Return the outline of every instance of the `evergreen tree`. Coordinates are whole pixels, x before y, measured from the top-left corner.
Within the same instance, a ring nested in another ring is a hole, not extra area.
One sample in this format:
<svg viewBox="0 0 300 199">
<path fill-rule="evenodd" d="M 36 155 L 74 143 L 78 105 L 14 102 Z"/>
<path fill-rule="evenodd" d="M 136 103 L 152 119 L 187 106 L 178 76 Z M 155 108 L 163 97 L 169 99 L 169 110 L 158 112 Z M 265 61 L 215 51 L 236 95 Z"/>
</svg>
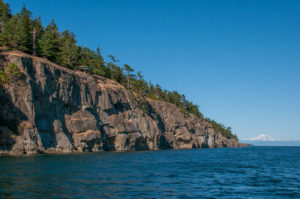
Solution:
<svg viewBox="0 0 300 199">
<path fill-rule="evenodd" d="M 123 73 L 122 68 L 120 68 L 117 64 L 117 62 L 120 62 L 112 55 L 108 55 L 108 57 L 112 60 L 106 64 L 105 75 L 105 77 L 107 77 L 117 81 L 117 82 L 122 83 L 124 82 L 125 77 Z"/>
<path fill-rule="evenodd" d="M 40 55 L 39 45 L 37 41 L 39 41 L 44 31 L 44 29 L 42 25 L 41 19 L 40 15 L 39 17 L 33 20 L 33 27 L 35 31 L 35 38 L 36 40 L 35 43 L 36 41 L 35 45 L 36 49 L 35 49 L 38 56 Z"/>
<path fill-rule="evenodd" d="M 101 56 L 100 49 L 99 45 L 96 50 L 97 57 L 98 56 L 102 57 Z"/>
<path fill-rule="evenodd" d="M 8 4 L 3 2 L 3 0 L 0 0 L 0 33 L 2 33 L 4 29 L 5 24 L 7 23 L 11 16 L 11 12 Z"/>
<path fill-rule="evenodd" d="M 113 63 L 119 62 L 120 61 L 116 59 L 115 56 L 111 55 L 108 55 L 108 56 L 111 60 Z"/>
<path fill-rule="evenodd" d="M 94 68 L 95 74 L 104 76 L 105 74 L 105 65 L 104 60 L 101 54 L 100 48 L 98 45 L 96 52 L 96 65 L 92 68 Z"/>
<path fill-rule="evenodd" d="M 125 77 L 123 73 L 122 68 L 121 68 L 113 63 L 108 63 L 110 64 L 111 72 L 111 79 L 112 79 L 122 84 L 126 78 Z"/>
<path fill-rule="evenodd" d="M 60 43 L 60 37 L 57 26 L 56 25 L 53 19 L 52 21 L 46 28 L 40 39 L 38 40 L 39 50 L 40 55 L 46 57 L 50 60 L 55 62 L 59 62 L 60 58 L 60 50 L 61 52 Z"/>
<path fill-rule="evenodd" d="M 130 88 L 131 87 L 130 80 L 133 76 L 134 77 L 132 73 L 133 71 L 134 73 L 134 69 L 129 66 L 130 65 L 124 64 L 123 67 L 124 65 L 124 69 L 122 70 L 126 71 L 127 75 L 126 73 L 127 81 L 127 87 Z"/>
<path fill-rule="evenodd" d="M 139 71 L 138 70 L 137 75 L 138 80 L 143 80 L 143 77 L 145 76 L 143 76 L 141 71 Z"/>
<path fill-rule="evenodd" d="M 19 14 L 17 14 L 12 17 L 9 20 L 6 24 L 0 36 L 0 41 L 2 45 L 7 47 L 10 49 L 16 50 L 19 49 L 22 44 L 22 23 L 21 18 Z"/>
<path fill-rule="evenodd" d="M 90 67 L 93 73 L 99 75 L 111 78 L 110 73 L 112 71 L 107 71 L 107 67 L 105 67 L 105 64 L 103 58 L 100 53 L 100 48 L 98 49 L 96 53 L 90 49 L 88 48 L 79 46 L 78 49 L 78 61 L 77 65 L 88 66 Z"/>
<path fill-rule="evenodd" d="M 33 47 L 33 41 L 32 36 L 33 30 L 33 26 L 31 18 L 31 13 L 30 11 L 26 9 L 25 5 L 24 4 L 20 13 L 21 21 L 21 35 L 20 33 L 21 38 L 21 42 L 19 45 L 19 49 L 24 52 L 29 53 L 31 54 L 33 50 L 32 45 Z"/>
<path fill-rule="evenodd" d="M 147 83 L 143 78 L 142 72 L 140 71 L 138 71 L 136 77 L 137 78 L 132 80 L 133 84 L 133 88 L 134 90 L 142 95 L 147 95 L 149 90 L 148 84 Z"/>
<path fill-rule="evenodd" d="M 37 19 L 36 17 L 33 21 L 33 25 L 35 28 L 37 33 L 37 37 L 40 38 L 44 31 L 44 29 L 42 25 L 41 17 L 39 15 Z"/>
<path fill-rule="evenodd" d="M 104 60 L 102 56 L 100 51 L 100 47 L 98 45 L 96 52 L 96 56 L 97 64 L 103 66 L 104 66 L 105 62 L 104 64 Z"/>
<path fill-rule="evenodd" d="M 149 91 L 148 96 L 149 98 L 154 100 L 157 99 L 156 94 L 156 90 L 153 84 L 150 82 L 149 85 Z"/>
<path fill-rule="evenodd" d="M 76 45 L 75 36 L 73 33 L 71 33 L 67 30 L 62 33 L 61 42 L 61 55 L 60 53 L 61 58 L 60 63 L 63 65 L 74 69 L 76 65 L 78 62 L 78 49 Z"/>
</svg>

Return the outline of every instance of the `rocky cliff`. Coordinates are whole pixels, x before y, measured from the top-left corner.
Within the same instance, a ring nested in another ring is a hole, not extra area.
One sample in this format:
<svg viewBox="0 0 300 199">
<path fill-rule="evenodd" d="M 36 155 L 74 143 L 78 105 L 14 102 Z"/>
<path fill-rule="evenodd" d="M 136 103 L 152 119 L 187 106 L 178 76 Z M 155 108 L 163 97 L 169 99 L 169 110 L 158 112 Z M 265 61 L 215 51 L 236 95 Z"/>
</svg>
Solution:
<svg viewBox="0 0 300 199">
<path fill-rule="evenodd" d="M 227 138 L 220 133 L 215 131 L 210 124 L 195 116 L 184 114 L 175 105 L 160 101 L 154 101 L 131 92 L 116 82 L 103 77 L 63 68 L 45 59 L 34 57 L 18 52 L 2 52 L 0 56 L 0 69 L 5 68 L 9 62 L 15 63 L 22 73 L 22 77 L 16 81 L 12 81 L 0 87 L 0 154 L 22 154 L 45 153 L 73 152 L 111 150 L 119 151 L 128 150 L 180 149 L 187 148 L 237 147 L 242 146 L 237 140 Z"/>
</svg>

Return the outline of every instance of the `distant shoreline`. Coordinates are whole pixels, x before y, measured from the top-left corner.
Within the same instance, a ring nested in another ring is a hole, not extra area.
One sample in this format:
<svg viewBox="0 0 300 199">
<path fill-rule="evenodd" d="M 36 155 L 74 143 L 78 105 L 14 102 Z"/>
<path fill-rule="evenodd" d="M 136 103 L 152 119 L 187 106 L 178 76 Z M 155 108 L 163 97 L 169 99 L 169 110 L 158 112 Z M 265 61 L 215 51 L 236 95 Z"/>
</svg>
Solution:
<svg viewBox="0 0 300 199">
<path fill-rule="evenodd" d="M 300 141 L 271 141 L 246 141 L 242 140 L 240 141 L 248 146 L 300 146 Z"/>
</svg>

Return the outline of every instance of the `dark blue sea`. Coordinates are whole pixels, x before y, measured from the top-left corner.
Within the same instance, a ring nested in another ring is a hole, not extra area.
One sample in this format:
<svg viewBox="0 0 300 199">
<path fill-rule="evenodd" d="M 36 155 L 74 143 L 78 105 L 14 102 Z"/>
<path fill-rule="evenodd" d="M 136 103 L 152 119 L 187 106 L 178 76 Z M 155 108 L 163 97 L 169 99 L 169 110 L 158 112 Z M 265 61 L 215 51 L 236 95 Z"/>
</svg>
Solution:
<svg viewBox="0 0 300 199">
<path fill-rule="evenodd" d="M 42 155 L 22 157 L 0 157 L 0 198 L 231 198 L 300 198 L 300 147 L 250 147 L 244 148 L 204 149 L 125 152 L 107 152 L 61 155 Z"/>
</svg>

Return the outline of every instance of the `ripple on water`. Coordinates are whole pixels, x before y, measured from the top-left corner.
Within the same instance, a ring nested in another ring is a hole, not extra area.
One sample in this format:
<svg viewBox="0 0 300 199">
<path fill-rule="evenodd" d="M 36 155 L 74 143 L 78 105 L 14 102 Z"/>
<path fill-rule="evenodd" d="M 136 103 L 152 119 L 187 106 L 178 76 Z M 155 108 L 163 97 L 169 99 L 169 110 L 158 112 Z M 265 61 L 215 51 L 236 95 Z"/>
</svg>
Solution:
<svg viewBox="0 0 300 199">
<path fill-rule="evenodd" d="M 210 149 L 151 151 L 120 153 L 92 153 L 64 155 L 50 155 L 23 157 L 0 157 L 0 198 L 78 198 L 300 198 L 300 147 L 251 147 L 247 148 Z"/>
</svg>

